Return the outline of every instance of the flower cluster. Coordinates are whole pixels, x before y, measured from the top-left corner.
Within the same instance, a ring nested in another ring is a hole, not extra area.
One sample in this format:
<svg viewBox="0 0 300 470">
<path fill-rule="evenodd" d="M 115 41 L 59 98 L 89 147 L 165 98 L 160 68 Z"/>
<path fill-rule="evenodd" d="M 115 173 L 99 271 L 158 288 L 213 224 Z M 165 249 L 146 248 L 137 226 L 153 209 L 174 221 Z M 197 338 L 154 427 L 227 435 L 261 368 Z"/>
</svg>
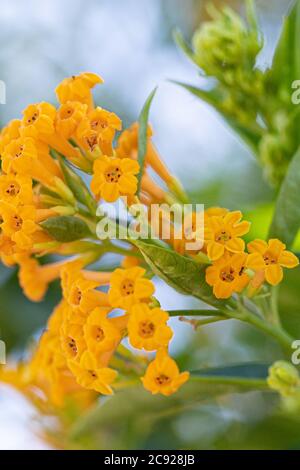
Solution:
<svg viewBox="0 0 300 470">
<path fill-rule="evenodd" d="M 0 176 L 0 213 L 1 217 L 0 254 L 5 265 L 18 265 L 19 281 L 25 295 L 34 302 L 42 300 L 51 282 L 60 278 L 63 298 L 50 317 L 47 327 L 30 359 L 20 365 L 15 373 L 9 369 L 1 372 L 1 380 L 10 381 L 36 401 L 42 396 L 55 407 L 63 406 L 72 396 L 81 407 L 94 401 L 98 394 L 109 395 L 125 381 L 142 382 L 146 390 L 168 396 L 176 392 L 189 378 L 189 372 L 180 372 L 175 360 L 169 356 L 169 346 L 173 333 L 169 325 L 169 313 L 160 307 L 152 280 L 155 273 L 147 264 L 132 239 L 126 239 L 121 247 L 115 240 L 98 240 L 97 226 L 100 219 L 97 210 L 103 202 L 113 203 L 121 198 L 129 214 L 134 203 L 140 203 L 146 209 L 157 203 L 164 203 L 168 207 L 174 202 L 181 206 L 188 199 L 180 184 L 164 164 L 152 142 L 152 128 L 146 127 L 146 149 L 141 170 L 138 159 L 139 149 L 139 127 L 136 123 L 118 135 L 122 122 L 114 113 L 94 105 L 91 89 L 102 80 L 97 74 L 85 73 L 64 80 L 57 86 L 58 108 L 44 102 L 28 106 L 20 120 L 12 120 L 2 131 L 0 137 L 2 172 Z M 164 209 L 160 212 L 158 226 L 152 227 L 158 238 L 164 238 L 160 248 L 177 255 L 183 264 L 191 258 L 205 270 L 206 288 L 218 299 L 238 298 L 239 292 L 253 298 L 265 283 L 275 285 L 283 279 L 283 268 L 293 268 L 300 262 L 279 240 L 252 240 L 247 246 L 242 237 L 248 233 L 251 223 L 242 219 L 242 212 L 217 207 L 205 209 L 199 221 L 196 213 L 188 213 L 188 223 L 179 229 L 175 218 L 168 219 L 169 237 L 162 237 L 162 225 L 166 223 Z M 101 256 L 107 253 L 122 255 L 120 262 L 109 271 L 101 270 Z M 200 249 L 189 248 L 188 242 L 202 241 Z M 152 224 L 151 213 L 145 211 L 147 224 Z M 90 192 L 81 176 L 81 171 L 90 183 Z M 58 258 L 40 262 L 45 255 Z M 227 309 L 223 313 L 227 316 L 231 311 Z"/>
</svg>

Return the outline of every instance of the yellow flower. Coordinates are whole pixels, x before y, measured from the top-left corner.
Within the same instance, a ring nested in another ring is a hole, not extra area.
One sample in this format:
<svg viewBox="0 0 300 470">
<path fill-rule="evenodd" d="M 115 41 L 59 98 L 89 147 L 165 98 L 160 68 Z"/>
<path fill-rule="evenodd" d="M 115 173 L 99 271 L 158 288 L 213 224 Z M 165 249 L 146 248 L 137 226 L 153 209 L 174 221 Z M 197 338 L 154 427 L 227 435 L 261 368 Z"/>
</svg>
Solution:
<svg viewBox="0 0 300 470">
<path fill-rule="evenodd" d="M 169 357 L 167 352 L 163 349 L 158 351 L 155 360 L 150 363 L 142 380 L 144 387 L 153 394 L 161 393 L 166 396 L 168 396 L 176 392 L 189 378 L 189 372 L 180 373 L 179 369 L 175 361 Z"/>
<path fill-rule="evenodd" d="M 131 127 L 122 132 L 123 133 L 119 136 L 117 145 L 116 152 L 117 157 L 121 158 L 125 158 L 129 157 L 137 160 L 138 148 L 138 130 L 139 128 L 138 123 L 134 123 Z M 162 160 L 156 149 L 153 144 L 151 139 L 152 135 L 152 130 L 150 125 L 148 125 L 147 130 L 147 149 L 145 157 L 145 162 L 146 166 L 150 165 L 154 171 L 158 174 L 160 178 L 168 184 L 172 183 L 173 178 L 165 164 Z"/>
<path fill-rule="evenodd" d="M 93 390 L 105 395 L 110 395 L 114 392 L 110 386 L 113 383 L 117 376 L 117 372 L 114 370 L 106 367 L 104 368 L 100 368 L 97 366 L 97 362 L 93 355 L 87 351 L 82 355 L 79 365 L 76 361 L 68 361 L 69 368 L 74 375 L 78 384 L 85 388 Z"/>
<path fill-rule="evenodd" d="M 11 238 L 16 244 L 19 249 L 27 250 L 31 248 L 33 243 L 32 236 L 36 231 L 40 229 L 38 225 L 35 223 L 36 217 L 36 211 L 35 206 L 29 205 L 19 206 L 17 207 L 7 203 L 1 202 L 0 212 L 3 219 L 1 226 L 3 233 Z"/>
<path fill-rule="evenodd" d="M 0 133 L 0 154 L 1 156 L 4 150 L 4 149 L 11 141 L 16 139 L 20 137 L 20 133 L 19 130 L 21 125 L 21 121 L 19 119 L 15 119 L 10 121 L 8 125 L 3 128 Z"/>
<path fill-rule="evenodd" d="M 99 75 L 92 73 L 81 73 L 81 74 L 64 79 L 56 88 L 56 94 L 59 102 L 63 104 L 69 101 L 77 101 L 86 104 L 91 107 L 93 102 L 92 100 L 91 89 L 97 84 L 103 83 L 103 79 Z"/>
<path fill-rule="evenodd" d="M 67 360 L 79 361 L 83 353 L 86 349 L 86 343 L 84 339 L 82 326 L 76 323 L 64 322 L 61 328 L 60 332 L 61 346 Z"/>
<path fill-rule="evenodd" d="M 32 181 L 30 177 L 25 175 L 16 175 L 12 173 L 6 175 L 4 174 L 0 176 L 0 197 L 1 201 L 5 201 L 10 203 L 14 205 L 23 204 L 28 204 L 32 203 L 33 198 L 32 185 Z"/>
<path fill-rule="evenodd" d="M 112 319 L 107 318 L 110 309 L 101 307 L 96 307 L 89 315 L 83 328 L 85 340 L 89 351 L 96 357 L 101 353 L 114 351 L 122 337 L 121 332 L 115 325 Z"/>
<path fill-rule="evenodd" d="M 166 324 L 170 316 L 166 312 L 159 308 L 150 309 L 148 305 L 144 303 L 140 303 L 133 306 L 130 311 L 130 315 L 128 323 L 128 333 L 130 342 L 133 347 L 150 351 L 156 350 L 162 347 L 166 347 L 171 339 L 173 335 L 171 328 Z"/>
<path fill-rule="evenodd" d="M 265 278 L 269 284 L 276 285 L 282 281 L 283 277 L 283 267 L 288 268 L 293 268 L 299 265 L 299 260 L 292 252 L 285 250 L 286 245 L 277 239 L 271 239 L 267 242 L 263 240 L 257 239 L 247 244 L 249 252 L 253 254 L 258 254 L 262 257 L 263 263 L 263 269 Z"/>
<path fill-rule="evenodd" d="M 41 103 L 29 105 L 23 112 L 23 118 L 21 122 L 21 133 L 23 136 L 35 138 L 40 138 L 41 135 L 54 134 L 54 121 L 56 114 L 56 110 L 54 106 L 49 103 L 45 102 L 41 102 Z"/>
<path fill-rule="evenodd" d="M 27 254 L 22 253 L 15 255 L 15 259 L 20 267 L 18 275 L 19 277 L 19 281 L 24 293 L 31 301 L 38 302 L 42 300 L 47 290 L 49 283 L 53 281 L 59 277 L 62 267 L 66 261 L 62 261 L 48 264 L 40 265 L 36 259 L 31 257 Z"/>
<path fill-rule="evenodd" d="M 102 198 L 108 202 L 114 202 L 121 196 L 130 196 L 135 194 L 137 189 L 137 179 L 135 175 L 139 172 L 139 166 L 137 162 L 129 159 L 110 158 L 106 156 L 98 158 L 94 163 L 94 171 L 93 178 L 91 182 L 91 188 L 96 197 Z"/>
<path fill-rule="evenodd" d="M 127 269 L 117 269 L 112 273 L 109 292 L 108 293 L 110 302 L 113 307 L 129 310 L 133 305 L 142 301 L 147 301 L 153 294 L 155 289 L 153 284 L 150 280 L 143 278 L 145 271 L 142 267 L 134 267 Z"/>
<path fill-rule="evenodd" d="M 54 161 L 53 162 L 55 173 L 53 173 L 53 167 L 49 168 L 42 163 L 47 157 L 43 151 L 41 151 L 41 144 L 36 142 L 35 140 L 29 137 L 21 138 L 11 141 L 5 148 L 2 155 L 2 168 L 7 173 L 16 173 L 29 176 L 47 186 L 50 186 L 54 184 L 54 177 L 57 173 L 57 167 Z"/>
<path fill-rule="evenodd" d="M 249 282 L 250 278 L 244 271 L 247 263 L 247 253 L 240 253 L 232 255 L 230 253 L 226 253 L 223 257 L 214 262 L 212 266 L 209 266 L 206 270 L 206 282 L 213 287 L 213 293 L 218 298 L 228 298 L 235 292 L 241 292 Z"/>
<path fill-rule="evenodd" d="M 112 155 L 113 152 L 112 145 L 116 130 L 121 130 L 122 124 L 120 119 L 116 114 L 102 108 L 98 107 L 89 112 L 87 116 L 82 120 L 77 128 L 76 136 L 80 144 L 84 149 L 92 152 L 98 144 L 99 145 L 101 152 L 106 155 Z"/>
<path fill-rule="evenodd" d="M 96 280 L 91 280 L 86 278 L 84 272 L 79 270 L 82 265 L 81 259 L 76 261 L 67 263 L 61 270 L 62 288 L 64 297 L 72 308 L 74 310 L 79 309 L 83 312 L 88 313 L 97 306 L 109 306 L 109 300 L 107 294 L 94 289 L 99 286 L 99 282 Z"/>
<path fill-rule="evenodd" d="M 87 113 L 87 105 L 83 104 L 79 102 L 68 101 L 60 106 L 60 107 L 57 111 L 55 122 L 55 128 L 58 134 L 62 135 L 64 138 L 68 139 L 72 136 L 74 136 L 77 128 L 79 124 Z"/>
<path fill-rule="evenodd" d="M 225 251 L 226 250 L 232 253 L 236 253 L 243 252 L 245 247 L 245 242 L 239 237 L 246 234 L 250 228 L 250 223 L 247 221 L 240 222 L 243 214 L 239 211 L 232 212 L 229 212 L 222 216 L 216 216 L 208 217 L 204 232 L 207 249 L 207 254 L 210 259 L 214 261 L 222 257 Z"/>
</svg>

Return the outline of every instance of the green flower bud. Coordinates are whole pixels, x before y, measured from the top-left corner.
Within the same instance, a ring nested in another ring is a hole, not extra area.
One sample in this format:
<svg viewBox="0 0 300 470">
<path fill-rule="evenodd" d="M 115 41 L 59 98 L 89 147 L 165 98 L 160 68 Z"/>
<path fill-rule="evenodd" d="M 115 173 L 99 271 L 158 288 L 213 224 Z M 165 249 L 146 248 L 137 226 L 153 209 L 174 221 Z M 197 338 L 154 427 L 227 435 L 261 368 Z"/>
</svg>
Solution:
<svg viewBox="0 0 300 470">
<path fill-rule="evenodd" d="M 276 361 L 269 369 L 269 375 L 267 381 L 270 388 L 279 392 L 282 396 L 287 397 L 295 395 L 299 391 L 300 383 L 300 379 L 299 374 L 296 368 L 292 364 L 285 361 Z"/>
<path fill-rule="evenodd" d="M 246 68 L 251 69 L 255 66 L 256 57 L 262 47 L 262 44 L 258 34 L 257 28 L 253 25 L 245 24 L 243 20 L 231 9 L 226 7 L 221 11 L 216 10 L 213 6 L 210 10 L 212 21 L 204 23 L 195 33 L 193 39 L 193 44 L 195 55 L 195 60 L 200 67 L 205 71 L 207 75 L 215 76 L 221 80 L 225 80 L 228 85 L 231 85 L 234 81 L 233 71 L 240 68 Z"/>
</svg>

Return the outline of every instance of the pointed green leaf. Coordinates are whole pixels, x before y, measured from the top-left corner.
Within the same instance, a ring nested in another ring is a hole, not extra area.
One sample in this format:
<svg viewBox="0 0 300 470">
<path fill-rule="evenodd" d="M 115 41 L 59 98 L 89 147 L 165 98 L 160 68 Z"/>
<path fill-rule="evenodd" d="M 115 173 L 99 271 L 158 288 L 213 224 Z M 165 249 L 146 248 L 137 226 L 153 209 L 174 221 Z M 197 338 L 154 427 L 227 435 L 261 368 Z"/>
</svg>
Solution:
<svg viewBox="0 0 300 470">
<path fill-rule="evenodd" d="M 145 259 L 155 274 L 164 280 L 168 284 L 180 293 L 193 296 L 217 308 L 224 308 L 225 302 L 219 300 L 214 296 L 211 287 L 205 282 L 205 271 L 207 266 L 200 265 L 191 259 L 181 255 L 169 249 L 162 247 L 140 240 L 135 240 L 134 243 L 139 248 Z"/>
<path fill-rule="evenodd" d="M 190 60 L 198 66 L 197 61 L 196 63 L 194 52 L 193 50 L 184 38 L 180 30 L 178 29 L 174 29 L 173 34 L 173 38 L 178 47 L 179 47 Z"/>
<path fill-rule="evenodd" d="M 273 60 L 272 68 L 269 72 L 269 75 L 272 81 L 278 85 L 285 83 L 289 90 L 293 81 L 299 79 L 300 75 L 300 60 L 299 49 L 300 27 L 300 1 L 296 0 L 288 15 L 284 18 L 284 22 L 281 35 L 276 48 Z"/>
<path fill-rule="evenodd" d="M 223 111 L 221 105 L 223 98 L 221 91 L 216 88 L 209 91 L 200 89 L 200 88 L 184 83 L 176 81 L 171 81 L 174 83 L 184 88 L 195 96 L 199 98 L 215 108 L 215 109 L 221 116 L 225 122 L 251 149 L 256 156 L 258 153 L 258 146 L 260 139 L 260 134 L 258 129 L 252 129 L 248 127 L 242 125 L 235 119 Z M 255 122 L 253 126 L 256 126 Z"/>
<path fill-rule="evenodd" d="M 300 190 L 299 192 L 300 184 L 300 148 L 296 153 L 291 162 L 284 180 L 281 186 L 275 207 L 274 214 L 269 233 L 269 238 L 278 238 L 282 241 L 289 247 L 291 247 L 298 232 L 300 227 Z"/>
<path fill-rule="evenodd" d="M 58 216 L 56 217 L 52 217 L 39 224 L 47 232 L 56 240 L 60 242 L 69 242 L 77 240 L 88 237 L 91 233 L 86 223 L 81 219 L 77 217 L 73 216 Z"/>
<path fill-rule="evenodd" d="M 143 107 L 138 120 L 139 125 L 138 134 L 138 162 L 140 166 L 140 169 L 138 177 L 138 194 L 141 186 L 141 181 L 143 173 L 146 153 L 147 149 L 147 133 L 149 113 L 151 104 L 157 89 L 157 86 L 150 94 L 147 99 Z"/>
</svg>

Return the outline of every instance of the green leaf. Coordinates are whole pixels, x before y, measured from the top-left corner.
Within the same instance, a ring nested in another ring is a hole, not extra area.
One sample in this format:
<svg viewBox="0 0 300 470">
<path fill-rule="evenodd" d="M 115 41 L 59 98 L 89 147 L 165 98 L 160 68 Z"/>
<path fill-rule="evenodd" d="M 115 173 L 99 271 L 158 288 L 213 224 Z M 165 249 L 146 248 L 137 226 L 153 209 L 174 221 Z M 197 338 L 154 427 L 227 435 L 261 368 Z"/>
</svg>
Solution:
<svg viewBox="0 0 300 470">
<path fill-rule="evenodd" d="M 300 60 L 299 49 L 300 27 L 300 4 L 299 0 L 296 0 L 293 7 L 284 21 L 282 32 L 275 51 L 271 70 L 269 71 L 269 75 L 272 81 L 278 85 L 282 85 L 283 83 L 287 86 L 289 91 L 293 81 L 299 79 L 300 75 Z"/>
<path fill-rule="evenodd" d="M 69 242 L 81 239 L 89 236 L 91 233 L 86 223 L 81 219 L 77 217 L 73 216 L 58 216 L 56 217 L 52 217 L 46 220 L 40 224 L 43 229 L 47 231 L 50 235 L 58 241 L 63 242 Z"/>
<path fill-rule="evenodd" d="M 147 149 L 147 133 L 149 113 L 151 104 L 156 92 L 157 88 L 156 86 L 148 97 L 143 107 L 138 120 L 139 125 L 138 134 L 138 162 L 140 166 L 140 169 L 138 177 L 138 194 L 141 186 L 141 181 L 143 173 L 146 153 Z"/>
<path fill-rule="evenodd" d="M 190 60 L 198 66 L 198 65 L 195 59 L 195 55 L 193 50 L 188 43 L 184 38 L 180 30 L 176 28 L 173 31 L 173 38 L 178 47 L 179 47 Z"/>
<path fill-rule="evenodd" d="M 75 196 L 77 200 L 94 212 L 95 212 L 97 206 L 96 203 L 81 177 L 61 158 L 59 158 L 60 165 L 66 182 L 68 186 L 71 190 Z"/>
<path fill-rule="evenodd" d="M 134 240 L 133 243 L 139 248 L 145 259 L 155 274 L 164 280 L 168 284 L 180 293 L 193 296 L 217 308 L 224 308 L 225 302 L 219 300 L 214 296 L 211 287 L 205 282 L 205 271 L 207 266 L 200 265 L 191 259 L 181 255 L 169 249 L 139 240 Z"/>
<path fill-rule="evenodd" d="M 300 184 L 300 148 L 294 156 L 289 166 L 287 173 L 283 182 L 276 202 L 274 214 L 269 233 L 269 238 L 278 238 L 282 241 L 289 247 L 291 247 L 298 232 L 300 227 L 300 190 L 299 192 Z"/>
<path fill-rule="evenodd" d="M 258 146 L 260 139 L 260 134 L 257 128 L 251 129 L 248 127 L 244 126 L 231 116 L 224 112 L 221 105 L 223 99 L 223 95 L 221 91 L 217 88 L 207 91 L 191 85 L 177 81 L 172 80 L 171 82 L 180 86 L 184 88 L 192 94 L 198 98 L 204 101 L 208 104 L 212 106 L 221 116 L 227 125 L 249 146 L 255 155 L 259 154 L 258 153 Z"/>
</svg>

